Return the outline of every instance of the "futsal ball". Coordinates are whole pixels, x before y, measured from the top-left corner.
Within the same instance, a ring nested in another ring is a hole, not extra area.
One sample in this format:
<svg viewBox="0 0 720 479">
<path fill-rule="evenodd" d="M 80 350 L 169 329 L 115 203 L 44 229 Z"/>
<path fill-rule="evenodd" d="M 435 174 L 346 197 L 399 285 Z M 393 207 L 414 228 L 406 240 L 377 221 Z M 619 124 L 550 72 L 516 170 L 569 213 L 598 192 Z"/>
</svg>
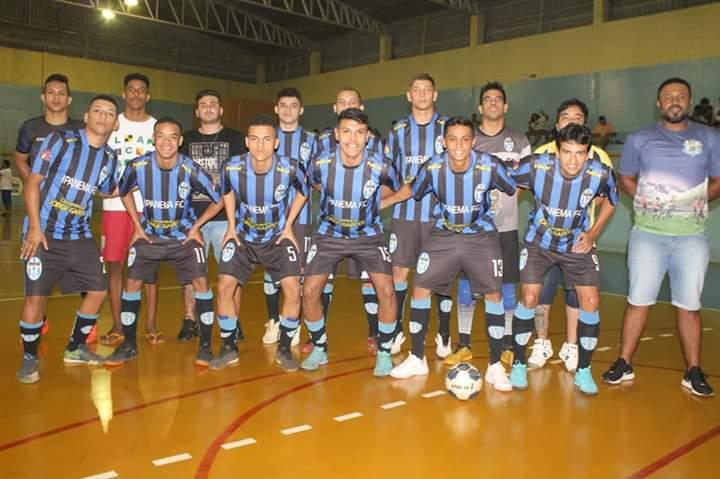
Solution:
<svg viewBox="0 0 720 479">
<path fill-rule="evenodd" d="M 461 400 L 467 400 L 476 397 L 479 393 L 482 387 L 482 377 L 480 371 L 471 364 L 463 362 L 456 365 L 449 370 L 446 377 L 445 385 L 449 393 L 454 397 Z"/>
</svg>

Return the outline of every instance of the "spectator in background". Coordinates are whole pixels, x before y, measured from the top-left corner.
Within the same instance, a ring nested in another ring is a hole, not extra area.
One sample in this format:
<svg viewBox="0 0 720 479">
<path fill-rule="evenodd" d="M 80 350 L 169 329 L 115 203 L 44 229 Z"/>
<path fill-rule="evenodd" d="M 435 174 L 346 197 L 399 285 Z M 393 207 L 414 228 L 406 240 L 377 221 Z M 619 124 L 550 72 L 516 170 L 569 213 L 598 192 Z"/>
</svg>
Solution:
<svg viewBox="0 0 720 479">
<path fill-rule="evenodd" d="M 540 111 L 531 114 L 528 124 L 528 131 L 525 133 L 533 148 L 546 142 L 548 137 L 549 132 L 547 126 L 547 124 L 549 117 L 541 108 Z"/>
<path fill-rule="evenodd" d="M 593 139 L 593 144 L 605 150 L 611 139 L 617 135 L 617 131 L 613 125 L 607 121 L 606 117 L 602 115 L 598 117 L 598 123 L 594 125 L 592 129 Z"/>
<path fill-rule="evenodd" d="M 692 120 L 706 125 L 713 125 L 713 108 L 708 98 L 705 97 L 701 99 L 699 104 L 694 107 L 692 116 L 691 117 Z"/>
<path fill-rule="evenodd" d="M 13 176 L 9 160 L 3 160 L 2 165 L 2 169 L 0 169 L 0 191 L 2 195 L 2 201 L 5 209 L 1 216 L 11 216 L 12 180 Z"/>
</svg>

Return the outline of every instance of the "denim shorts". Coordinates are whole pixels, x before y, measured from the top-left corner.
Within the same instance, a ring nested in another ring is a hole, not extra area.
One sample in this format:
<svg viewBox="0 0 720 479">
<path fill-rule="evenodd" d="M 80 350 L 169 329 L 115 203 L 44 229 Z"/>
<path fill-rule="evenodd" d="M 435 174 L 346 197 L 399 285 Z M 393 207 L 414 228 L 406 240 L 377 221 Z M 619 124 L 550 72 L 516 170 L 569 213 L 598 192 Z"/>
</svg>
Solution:
<svg viewBox="0 0 720 479">
<path fill-rule="evenodd" d="M 709 245 L 706 235 L 674 236 L 659 235 L 634 228 L 630 234 L 628 246 L 629 291 L 628 302 L 635 306 L 649 306 L 655 304 L 664 277 L 667 272 L 670 279 L 671 301 L 674 306 L 690 311 L 701 310 L 701 298 L 705 277 L 709 263 Z"/>
<path fill-rule="evenodd" d="M 222 247 L 221 243 L 227 230 L 228 224 L 228 220 L 220 220 L 218 221 L 210 221 L 201 227 L 201 231 L 205 244 L 205 256 L 208 257 L 209 249 L 211 245 L 213 249 L 213 253 L 218 265 L 220 262 L 220 256 L 222 251 Z"/>
</svg>

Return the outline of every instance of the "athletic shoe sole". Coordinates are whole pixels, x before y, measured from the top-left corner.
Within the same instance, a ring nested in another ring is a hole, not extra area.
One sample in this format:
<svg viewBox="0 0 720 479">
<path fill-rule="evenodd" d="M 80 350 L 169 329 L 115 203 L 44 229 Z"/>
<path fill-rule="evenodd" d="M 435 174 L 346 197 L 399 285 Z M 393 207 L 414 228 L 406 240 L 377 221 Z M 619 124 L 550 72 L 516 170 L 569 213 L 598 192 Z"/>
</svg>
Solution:
<svg viewBox="0 0 720 479">
<path fill-rule="evenodd" d="M 681 381 L 681 385 L 688 390 L 694 395 L 700 397 L 712 397 L 714 396 L 714 392 L 709 394 L 702 393 L 694 389 L 690 381 L 684 379 Z"/>
<path fill-rule="evenodd" d="M 613 381 L 608 379 L 607 380 L 604 376 L 602 379 L 606 384 L 615 385 L 619 384 L 626 381 L 631 381 L 635 379 L 635 375 L 633 371 L 629 373 L 623 373 L 623 375 L 618 379 Z"/>
</svg>

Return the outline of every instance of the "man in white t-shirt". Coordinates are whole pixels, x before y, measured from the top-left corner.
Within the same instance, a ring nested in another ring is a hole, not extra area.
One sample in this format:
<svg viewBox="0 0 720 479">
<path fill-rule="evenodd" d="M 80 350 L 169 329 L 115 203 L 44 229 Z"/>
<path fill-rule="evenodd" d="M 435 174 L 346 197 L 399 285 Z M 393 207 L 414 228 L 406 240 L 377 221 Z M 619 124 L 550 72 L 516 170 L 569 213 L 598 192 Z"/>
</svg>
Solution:
<svg viewBox="0 0 720 479">
<path fill-rule="evenodd" d="M 122 327 L 120 318 L 123 268 L 134 232 L 134 226 L 119 197 L 103 200 L 102 244 L 102 256 L 107 270 L 110 302 L 113 321 L 113 328 L 99 338 L 101 344 L 114 345 L 123 341 Z M 125 110 L 119 117 L 119 128 L 111 136 L 107 144 L 118 153 L 118 175 L 121 176 L 127 163 L 131 160 L 155 149 L 152 138 L 156 119 L 147 112 L 146 106 L 150 99 L 149 80 L 144 74 L 132 73 L 125 76 L 122 96 L 125 103 Z M 163 342 L 156 323 L 157 285 L 146 283 L 147 316 L 146 335 L 151 343 Z M 142 198 L 137 190 L 135 194 L 136 211 L 142 212 Z"/>
</svg>

